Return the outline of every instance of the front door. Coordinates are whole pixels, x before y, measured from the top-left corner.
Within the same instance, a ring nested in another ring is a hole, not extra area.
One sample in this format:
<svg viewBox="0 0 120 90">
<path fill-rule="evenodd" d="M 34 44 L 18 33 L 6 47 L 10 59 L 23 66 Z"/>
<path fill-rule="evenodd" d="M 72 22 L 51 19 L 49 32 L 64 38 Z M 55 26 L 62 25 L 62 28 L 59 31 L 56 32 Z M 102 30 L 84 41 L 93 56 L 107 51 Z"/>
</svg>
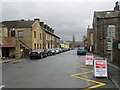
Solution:
<svg viewBox="0 0 120 90">
<path fill-rule="evenodd" d="M 3 47 L 2 50 L 2 57 L 9 57 L 9 47 Z"/>
</svg>

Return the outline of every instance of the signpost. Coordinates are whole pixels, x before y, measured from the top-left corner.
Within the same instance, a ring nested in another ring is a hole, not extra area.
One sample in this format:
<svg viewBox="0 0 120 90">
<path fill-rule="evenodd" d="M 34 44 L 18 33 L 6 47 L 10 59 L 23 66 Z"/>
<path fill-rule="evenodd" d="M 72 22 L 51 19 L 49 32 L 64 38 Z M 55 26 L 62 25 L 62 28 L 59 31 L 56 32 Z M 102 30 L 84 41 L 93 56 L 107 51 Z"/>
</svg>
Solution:
<svg viewBox="0 0 120 90">
<path fill-rule="evenodd" d="M 106 59 L 95 59 L 94 62 L 94 73 L 95 77 L 107 77 L 107 63 Z"/>
<path fill-rule="evenodd" d="M 86 55 L 86 65 L 93 65 L 93 55 Z"/>
</svg>

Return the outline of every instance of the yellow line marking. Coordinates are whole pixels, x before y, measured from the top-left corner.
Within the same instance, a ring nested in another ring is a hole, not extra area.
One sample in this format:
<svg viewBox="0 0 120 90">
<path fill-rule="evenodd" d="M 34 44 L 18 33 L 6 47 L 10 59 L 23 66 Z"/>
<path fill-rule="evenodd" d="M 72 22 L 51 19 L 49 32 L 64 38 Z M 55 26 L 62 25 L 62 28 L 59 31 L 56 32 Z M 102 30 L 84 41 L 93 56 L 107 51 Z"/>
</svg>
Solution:
<svg viewBox="0 0 120 90">
<path fill-rule="evenodd" d="M 75 76 L 85 74 L 93 72 L 93 69 L 92 71 L 81 73 L 76 74 L 72 75 L 69 76 Z"/>
<path fill-rule="evenodd" d="M 90 69 L 83 68 L 79 68 L 79 69 L 88 70 L 90 71 Z"/>
<path fill-rule="evenodd" d="M 79 68 L 84 67 L 86 66 L 75 66 L 72 68 Z"/>
<path fill-rule="evenodd" d="M 95 83 L 99 84 L 97 85 L 95 85 L 81 90 L 90 90 L 94 88 L 100 87 L 105 85 L 107 84 L 96 81 L 84 78 L 77 76 L 80 75 L 90 73 L 94 72 L 94 71 L 89 69 L 83 68 L 80 67 L 86 67 L 84 66 L 76 66 L 73 68 L 79 68 L 84 70 L 88 70 L 88 72 L 81 73 L 70 75 L 72 77 L 84 80 Z M 77 64 L 78 64 L 78 63 L 77 62 Z M 79 62 L 79 64 L 80 64 L 80 63 Z"/>
<path fill-rule="evenodd" d="M 75 64 L 78 64 L 85 65 L 85 63 L 76 62 L 78 63 Z"/>
</svg>

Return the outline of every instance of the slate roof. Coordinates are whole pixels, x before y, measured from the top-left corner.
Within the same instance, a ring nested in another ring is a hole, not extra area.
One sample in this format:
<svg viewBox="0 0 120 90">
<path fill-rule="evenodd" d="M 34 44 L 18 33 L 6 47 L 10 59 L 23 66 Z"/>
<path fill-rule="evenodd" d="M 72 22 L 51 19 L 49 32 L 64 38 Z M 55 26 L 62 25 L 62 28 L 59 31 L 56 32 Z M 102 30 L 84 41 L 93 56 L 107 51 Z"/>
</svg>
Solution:
<svg viewBox="0 0 120 90">
<path fill-rule="evenodd" d="M 109 18 L 112 17 L 110 18 L 119 17 L 120 19 L 120 11 L 100 11 L 102 12 L 95 11 L 94 13 L 94 17 L 101 18 Z"/>
<path fill-rule="evenodd" d="M 44 28 L 42 27 L 43 30 L 48 33 L 60 39 L 60 37 L 50 32 Z"/>
<path fill-rule="evenodd" d="M 24 20 L 18 20 L 14 21 L 6 21 L 0 22 L 0 27 L 3 26 L 1 27 L 14 28 L 31 28 L 35 21 L 29 20 L 28 21 Z M 58 38 L 61 38 L 56 35 L 48 31 L 43 28 L 44 31 Z"/>
<path fill-rule="evenodd" d="M 17 21 L 4 21 L 2 22 L 2 26 L 10 28 L 28 28 L 32 27 L 32 26 L 35 21 L 29 21 L 31 20 L 27 21 L 15 20 Z"/>
</svg>

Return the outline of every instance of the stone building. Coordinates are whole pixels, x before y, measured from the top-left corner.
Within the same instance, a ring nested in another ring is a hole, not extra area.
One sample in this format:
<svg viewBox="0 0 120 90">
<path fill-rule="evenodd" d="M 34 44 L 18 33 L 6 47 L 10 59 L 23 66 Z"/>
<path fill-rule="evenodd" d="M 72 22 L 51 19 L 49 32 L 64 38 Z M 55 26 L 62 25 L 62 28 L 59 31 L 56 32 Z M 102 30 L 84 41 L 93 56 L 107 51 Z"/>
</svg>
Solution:
<svg viewBox="0 0 120 90">
<path fill-rule="evenodd" d="M 87 50 L 91 52 L 93 52 L 93 29 L 88 27 L 87 30 Z"/>
<path fill-rule="evenodd" d="M 120 40 L 120 11 L 115 9 L 116 10 L 106 11 L 96 11 L 94 12 L 93 21 L 93 44 L 94 48 L 92 49 L 94 49 L 94 53 L 101 54 L 110 54 L 112 49 L 111 48 L 111 42 L 109 33 L 110 33 L 109 31 L 110 27 L 108 26 L 114 26 L 110 28 L 112 28 L 112 32 L 114 32 L 113 42 L 115 40 Z"/>
<path fill-rule="evenodd" d="M 2 45 L 2 24 L 0 22 L 0 45 Z M 2 48 L 0 46 L 0 59 L 2 56 Z"/>
<path fill-rule="evenodd" d="M 51 27 L 46 24 L 43 23 L 45 22 L 40 22 L 41 27 L 43 31 L 43 48 L 46 49 L 55 48 L 59 48 L 60 46 L 60 36 L 59 38 L 56 34 L 55 36 L 54 29 L 50 28 Z"/>
<path fill-rule="evenodd" d="M 44 28 L 40 25 L 40 21 L 39 19 L 29 20 L 25 20 L 21 19 L 23 20 L 9 21 L 5 21 L 1 22 L 2 27 L 1 32 L 2 30 L 2 43 L 4 44 L 0 45 L 2 53 L 2 57 L 16 58 L 20 58 L 25 56 L 29 54 L 29 51 L 36 49 L 50 48 L 54 48 L 52 47 L 56 45 L 56 44 L 50 43 L 48 47 L 48 45 L 45 46 L 43 42 L 46 42 L 48 38 L 49 42 L 50 41 L 54 40 L 54 42 L 57 38 L 58 42 L 56 40 L 56 43 L 58 43 L 59 46 L 59 39 L 61 39 L 57 36 L 53 34 L 53 30 L 51 31 L 50 32 L 48 28 L 46 29 L 42 29 Z M 47 35 L 48 34 L 50 35 Z M 45 36 L 47 37 L 44 37 Z M 53 38 L 55 39 L 52 39 Z"/>
<path fill-rule="evenodd" d="M 2 49 L 2 57 L 13 57 L 20 58 L 26 54 L 28 54 L 29 51 L 34 49 L 38 49 L 42 48 L 42 36 L 39 35 L 42 34 L 42 29 L 40 28 L 39 21 L 38 19 L 34 19 L 36 20 L 33 20 L 29 21 L 31 20 L 26 21 L 24 20 L 8 21 L 3 21 L 2 24 L 2 33 L 3 31 L 2 35 L 3 33 L 2 37 L 2 41 L 3 45 L 1 45 Z"/>
<path fill-rule="evenodd" d="M 60 42 L 60 47 L 62 48 L 66 48 L 66 49 L 70 48 L 70 43 L 64 40 L 63 40 L 61 41 Z"/>
</svg>

